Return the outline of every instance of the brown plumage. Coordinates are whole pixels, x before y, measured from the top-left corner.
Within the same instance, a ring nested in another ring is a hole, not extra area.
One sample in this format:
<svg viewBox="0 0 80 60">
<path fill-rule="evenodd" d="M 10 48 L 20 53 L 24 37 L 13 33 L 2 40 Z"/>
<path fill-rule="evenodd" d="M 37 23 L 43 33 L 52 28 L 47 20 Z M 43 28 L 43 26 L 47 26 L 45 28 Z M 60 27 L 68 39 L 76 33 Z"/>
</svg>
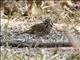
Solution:
<svg viewBox="0 0 80 60">
<path fill-rule="evenodd" d="M 28 30 L 24 32 L 18 34 L 18 35 L 26 33 L 29 34 L 34 34 L 38 36 L 43 36 L 49 34 L 52 28 L 52 26 L 53 24 L 51 19 L 46 19 L 46 20 L 42 22 L 44 23 L 37 24 L 32 26 L 31 29 Z"/>
</svg>

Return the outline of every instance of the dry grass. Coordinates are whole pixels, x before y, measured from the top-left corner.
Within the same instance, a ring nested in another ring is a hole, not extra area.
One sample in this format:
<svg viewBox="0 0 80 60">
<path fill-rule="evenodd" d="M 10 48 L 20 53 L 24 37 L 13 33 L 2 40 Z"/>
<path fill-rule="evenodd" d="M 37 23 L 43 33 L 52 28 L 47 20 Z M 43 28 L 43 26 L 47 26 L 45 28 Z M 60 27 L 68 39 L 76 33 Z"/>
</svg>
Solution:
<svg viewBox="0 0 80 60">
<path fill-rule="evenodd" d="M 7 41 L 8 40 L 14 40 L 15 37 L 13 33 L 15 32 L 19 32 L 26 31 L 24 30 L 31 28 L 29 27 L 35 24 L 40 23 L 46 18 L 51 18 L 53 20 L 55 27 L 53 29 L 57 34 L 55 37 L 55 39 L 57 35 L 57 38 L 59 41 L 64 39 L 62 38 L 67 35 L 70 36 L 67 38 L 71 41 L 72 41 L 73 46 L 77 47 L 75 48 L 77 49 L 73 48 L 26 48 L 28 47 L 24 48 L 15 48 L 5 47 L 1 46 L 0 59 L 3 60 L 80 60 L 80 56 L 79 52 L 77 55 L 76 51 L 75 52 L 74 54 L 74 50 L 76 50 L 79 51 L 80 51 L 80 47 L 78 46 L 80 46 L 79 41 L 80 43 L 80 5 L 79 1 L 74 1 L 77 3 L 75 4 L 70 1 L 72 0 L 68 1 L 65 1 L 67 0 L 63 1 L 62 0 L 60 1 L 41 1 L 37 0 L 37 2 L 30 1 L 26 2 L 28 1 L 1 1 L 2 6 L 1 7 L 0 12 L 1 10 L 1 23 L 0 28 L 1 26 L 1 32 L 0 32 L 3 37 L 2 39 Z M 47 40 L 44 41 L 50 41 L 52 42 L 54 39 L 51 41 L 51 39 Z M 66 32 L 66 35 L 62 34 L 64 32 Z M 18 37 L 16 38 L 22 38 L 20 37 L 22 36 Z M 62 32 L 62 33 L 58 33 L 61 32 Z M 76 42 L 77 41 L 79 42 Z"/>
</svg>

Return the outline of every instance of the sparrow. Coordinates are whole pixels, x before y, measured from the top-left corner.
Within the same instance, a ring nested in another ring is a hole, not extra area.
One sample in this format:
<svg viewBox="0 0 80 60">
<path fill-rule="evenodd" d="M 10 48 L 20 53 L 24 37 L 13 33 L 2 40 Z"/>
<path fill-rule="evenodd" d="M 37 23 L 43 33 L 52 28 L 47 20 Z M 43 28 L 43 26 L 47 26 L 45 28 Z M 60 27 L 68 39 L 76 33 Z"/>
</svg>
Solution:
<svg viewBox="0 0 80 60">
<path fill-rule="evenodd" d="M 24 34 L 24 33 L 37 35 L 38 36 L 44 36 L 49 34 L 52 28 L 53 24 L 52 20 L 48 18 L 46 19 L 44 19 L 46 20 L 41 23 L 31 26 L 31 29 L 28 30 L 18 34 L 16 35 Z"/>
</svg>

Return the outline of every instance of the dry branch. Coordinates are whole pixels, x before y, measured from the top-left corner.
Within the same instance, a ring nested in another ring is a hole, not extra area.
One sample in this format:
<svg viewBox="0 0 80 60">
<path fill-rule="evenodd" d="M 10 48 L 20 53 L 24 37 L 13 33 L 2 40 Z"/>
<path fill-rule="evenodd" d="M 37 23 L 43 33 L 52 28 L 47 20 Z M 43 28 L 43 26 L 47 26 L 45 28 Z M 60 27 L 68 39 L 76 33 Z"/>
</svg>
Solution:
<svg viewBox="0 0 80 60">
<path fill-rule="evenodd" d="M 52 43 L 54 42 L 50 43 L 38 43 L 34 42 L 30 43 L 18 41 L 14 40 L 16 41 L 10 41 L 4 42 L 6 41 L 1 41 L 0 44 L 0 46 L 4 46 L 2 45 L 6 46 L 6 43 L 8 42 L 8 47 L 9 46 L 14 47 L 20 47 L 18 48 L 27 47 L 33 47 L 31 48 L 37 47 L 42 48 L 42 47 L 46 48 L 57 47 L 72 47 L 71 43 L 69 42 L 64 42 Z"/>
<path fill-rule="evenodd" d="M 77 50 L 78 50 L 80 54 L 80 41 L 77 40 L 69 30 L 65 30 L 67 31 L 65 32 L 68 38 L 71 43 L 76 49 Z"/>
</svg>

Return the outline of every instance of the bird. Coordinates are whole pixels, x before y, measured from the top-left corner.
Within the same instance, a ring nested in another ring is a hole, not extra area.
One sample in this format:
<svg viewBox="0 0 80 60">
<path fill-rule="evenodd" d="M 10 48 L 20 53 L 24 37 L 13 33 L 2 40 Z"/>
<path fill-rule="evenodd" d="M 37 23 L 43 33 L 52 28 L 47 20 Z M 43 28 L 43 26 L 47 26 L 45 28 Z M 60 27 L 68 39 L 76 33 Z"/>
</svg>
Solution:
<svg viewBox="0 0 80 60">
<path fill-rule="evenodd" d="M 53 24 L 53 23 L 51 19 L 47 18 L 48 19 L 45 19 L 42 23 L 36 24 L 30 27 L 32 28 L 28 30 L 18 34 L 16 35 L 24 34 L 24 33 L 37 35 L 38 36 L 44 36 L 49 34 L 52 28 Z"/>
</svg>

